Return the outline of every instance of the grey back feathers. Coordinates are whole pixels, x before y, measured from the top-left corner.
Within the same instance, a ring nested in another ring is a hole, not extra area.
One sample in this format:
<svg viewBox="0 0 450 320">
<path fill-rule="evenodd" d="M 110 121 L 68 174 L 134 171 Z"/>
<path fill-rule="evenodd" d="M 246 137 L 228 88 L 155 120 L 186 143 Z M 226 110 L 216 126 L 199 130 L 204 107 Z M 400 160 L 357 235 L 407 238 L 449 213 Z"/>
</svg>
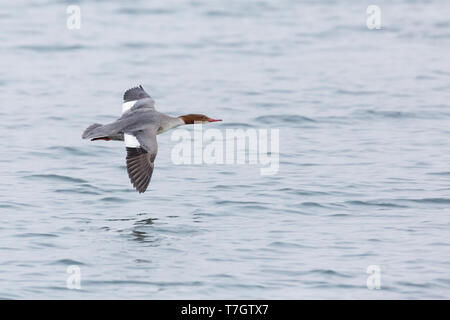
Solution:
<svg viewBox="0 0 450 320">
<path fill-rule="evenodd" d="M 137 101 L 136 102 L 128 112 L 136 110 L 145 110 L 145 109 L 154 111 L 155 109 L 154 107 L 155 103 L 153 99 L 151 98 L 144 98 Z"/>
</svg>

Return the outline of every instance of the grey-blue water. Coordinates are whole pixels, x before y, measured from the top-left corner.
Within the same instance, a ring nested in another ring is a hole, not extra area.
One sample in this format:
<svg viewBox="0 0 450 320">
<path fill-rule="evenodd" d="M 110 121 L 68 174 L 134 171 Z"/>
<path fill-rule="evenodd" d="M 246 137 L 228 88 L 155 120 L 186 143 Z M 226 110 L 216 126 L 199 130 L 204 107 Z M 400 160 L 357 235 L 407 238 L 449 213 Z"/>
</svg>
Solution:
<svg viewBox="0 0 450 320">
<path fill-rule="evenodd" d="M 0 299 L 76 299 L 119 298 L 132 299 L 231 298 L 450 299 L 450 1 L 376 1 L 381 10 L 382 29 L 368 30 L 366 9 L 373 1 L 196 1 L 2 1 L 0 12 L 0 179 Z M 148 191 L 140 196 L 132 187 L 126 173 L 124 144 L 119 142 L 91 142 L 80 139 L 84 128 L 94 122 L 111 122 L 120 115 L 123 90 L 141 83 L 156 101 L 157 110 L 176 116 L 188 113 L 202 113 L 225 120 L 208 126 L 224 131 L 228 128 L 280 128 L 279 173 L 262 177 L 259 165 L 174 165 L 169 156 L 174 145 L 170 132 L 158 136 L 159 148 L 154 174 Z M 69 30 L 66 26 L 68 4 L 78 4 L 81 9 L 81 29 Z M 68 266 L 80 266 L 81 290 L 67 288 Z M 380 289 L 367 289 L 367 267 L 374 265 L 380 267 Z"/>
</svg>

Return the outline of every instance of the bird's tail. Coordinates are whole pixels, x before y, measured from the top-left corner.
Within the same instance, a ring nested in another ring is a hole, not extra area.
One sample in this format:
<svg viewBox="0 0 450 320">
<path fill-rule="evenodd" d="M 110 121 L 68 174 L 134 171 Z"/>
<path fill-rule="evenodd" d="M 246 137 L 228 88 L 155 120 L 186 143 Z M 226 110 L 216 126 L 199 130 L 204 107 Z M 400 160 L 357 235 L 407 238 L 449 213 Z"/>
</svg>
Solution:
<svg viewBox="0 0 450 320">
<path fill-rule="evenodd" d="M 111 130 L 110 125 L 104 125 L 96 123 L 91 125 L 83 132 L 82 137 L 84 139 L 91 139 L 92 141 L 99 140 L 115 140 L 122 141 L 124 140 L 123 133 L 111 132 L 114 130 Z"/>
<path fill-rule="evenodd" d="M 96 131 L 98 130 L 95 130 L 103 126 L 104 125 L 96 123 L 91 125 L 83 132 L 82 137 L 84 139 L 92 138 Z"/>
</svg>

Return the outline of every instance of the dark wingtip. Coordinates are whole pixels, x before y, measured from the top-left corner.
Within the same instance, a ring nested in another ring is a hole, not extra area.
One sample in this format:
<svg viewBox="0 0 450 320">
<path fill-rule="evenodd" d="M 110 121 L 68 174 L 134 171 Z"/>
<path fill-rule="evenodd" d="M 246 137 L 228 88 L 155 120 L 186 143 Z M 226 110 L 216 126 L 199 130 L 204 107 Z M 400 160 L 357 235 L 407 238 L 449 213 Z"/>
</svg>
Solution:
<svg viewBox="0 0 450 320">
<path fill-rule="evenodd" d="M 150 95 L 147 94 L 141 84 L 139 86 L 131 88 L 124 92 L 123 101 L 126 102 L 133 101 L 145 98 L 150 98 Z"/>
<path fill-rule="evenodd" d="M 127 147 L 127 156 L 126 158 L 128 175 L 130 179 L 133 186 L 139 194 L 144 193 L 147 189 L 150 182 L 153 171 L 153 164 L 149 162 L 147 155 L 148 152 L 142 148 L 131 148 Z"/>
</svg>

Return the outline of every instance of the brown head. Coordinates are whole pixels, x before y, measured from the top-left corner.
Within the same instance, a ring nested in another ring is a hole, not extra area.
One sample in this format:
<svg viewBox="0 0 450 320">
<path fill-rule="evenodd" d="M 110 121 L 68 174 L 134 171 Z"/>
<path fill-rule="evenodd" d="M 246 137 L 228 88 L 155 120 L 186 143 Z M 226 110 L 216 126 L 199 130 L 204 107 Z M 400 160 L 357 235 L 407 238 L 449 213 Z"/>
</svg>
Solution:
<svg viewBox="0 0 450 320">
<path fill-rule="evenodd" d="M 197 122 L 201 123 L 212 122 L 223 121 L 220 119 L 212 119 L 205 115 L 199 114 L 188 114 L 178 117 L 181 118 L 184 122 L 186 124 L 193 124 Z"/>
</svg>

